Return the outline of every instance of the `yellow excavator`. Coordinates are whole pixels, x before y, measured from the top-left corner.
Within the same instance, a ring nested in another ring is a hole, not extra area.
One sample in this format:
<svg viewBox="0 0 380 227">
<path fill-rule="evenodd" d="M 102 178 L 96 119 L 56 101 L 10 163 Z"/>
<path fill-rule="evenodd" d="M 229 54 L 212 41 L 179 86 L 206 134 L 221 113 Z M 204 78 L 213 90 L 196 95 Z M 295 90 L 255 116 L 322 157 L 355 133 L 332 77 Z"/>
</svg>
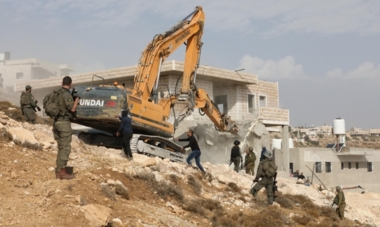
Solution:
<svg viewBox="0 0 380 227">
<path fill-rule="evenodd" d="M 203 32 L 205 17 L 203 10 L 198 6 L 194 11 L 163 34 L 157 34 L 144 50 L 138 64 L 138 73 L 134 79 L 134 87 L 130 90 L 125 86 L 115 85 L 87 86 L 77 87 L 75 92 L 81 97 L 79 106 L 76 115 L 75 123 L 91 127 L 109 133 L 115 133 L 119 125 L 119 121 L 114 115 L 119 115 L 122 110 L 128 110 L 131 117 L 134 135 L 131 141 L 131 151 L 170 159 L 174 161 L 184 161 L 185 156 L 180 146 L 175 143 L 170 139 L 173 135 L 177 124 L 197 108 L 209 117 L 218 131 L 237 133 L 238 128 L 228 116 L 221 113 L 203 89 L 197 87 L 195 83 L 201 52 L 202 44 L 201 40 Z M 186 45 L 184 68 L 180 90 L 179 94 L 170 94 L 163 98 L 158 99 L 158 90 L 160 78 L 161 64 L 182 44 Z"/>
</svg>

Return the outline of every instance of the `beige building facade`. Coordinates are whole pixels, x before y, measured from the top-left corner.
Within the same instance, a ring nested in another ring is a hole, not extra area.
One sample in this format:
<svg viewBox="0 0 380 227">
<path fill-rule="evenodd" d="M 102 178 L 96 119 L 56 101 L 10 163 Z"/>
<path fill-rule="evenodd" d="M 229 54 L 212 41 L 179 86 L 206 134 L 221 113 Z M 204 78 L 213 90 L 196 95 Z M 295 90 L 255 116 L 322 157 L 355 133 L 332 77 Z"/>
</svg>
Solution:
<svg viewBox="0 0 380 227">
<path fill-rule="evenodd" d="M 347 151 L 337 152 L 333 149 L 325 148 L 306 147 L 304 148 L 294 148 L 289 150 L 289 169 L 298 170 L 305 174 L 303 175 L 312 177 L 312 170 L 314 169 L 315 174 L 321 181 L 321 182 L 315 177 L 313 177 L 313 183 L 318 185 L 323 183 L 329 189 L 338 185 L 345 186 L 355 186 L 359 185 L 369 191 L 380 192 L 380 167 L 380 151 L 371 149 L 359 148 L 349 148 Z M 282 157 L 282 150 L 275 150 L 275 162 L 281 169 Z"/>
</svg>

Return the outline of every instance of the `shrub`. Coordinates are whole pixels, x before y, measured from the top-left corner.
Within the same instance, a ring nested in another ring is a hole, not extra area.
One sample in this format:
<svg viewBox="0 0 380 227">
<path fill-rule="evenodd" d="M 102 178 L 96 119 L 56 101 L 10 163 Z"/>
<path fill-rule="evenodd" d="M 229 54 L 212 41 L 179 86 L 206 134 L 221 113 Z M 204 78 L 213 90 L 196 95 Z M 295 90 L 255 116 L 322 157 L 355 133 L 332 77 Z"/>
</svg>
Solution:
<svg viewBox="0 0 380 227">
<path fill-rule="evenodd" d="M 196 178 L 192 175 L 188 175 L 187 178 L 188 179 L 188 183 L 191 187 L 195 193 L 199 195 L 201 193 L 202 187 L 202 186 Z"/>
</svg>

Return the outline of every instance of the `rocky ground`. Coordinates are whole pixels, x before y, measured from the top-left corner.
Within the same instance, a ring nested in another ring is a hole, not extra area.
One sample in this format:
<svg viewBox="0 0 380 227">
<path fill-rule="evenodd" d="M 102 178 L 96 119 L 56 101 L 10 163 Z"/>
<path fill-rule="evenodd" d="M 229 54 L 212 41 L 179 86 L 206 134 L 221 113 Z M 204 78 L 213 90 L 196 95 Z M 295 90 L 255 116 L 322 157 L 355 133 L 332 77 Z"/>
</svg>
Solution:
<svg viewBox="0 0 380 227">
<path fill-rule="evenodd" d="M 259 226 L 375 226 L 380 225 L 379 213 L 380 195 L 375 193 L 346 193 L 348 206 L 346 214 L 348 218 L 342 221 L 338 219 L 333 208 L 330 208 L 333 192 L 319 191 L 317 187 L 296 184 L 294 179 L 278 179 L 279 192 L 274 206 L 266 206 L 265 190 L 260 191 L 257 201 L 253 200 L 249 193 L 253 178 L 243 173 L 236 173 L 229 168 L 227 164 L 217 164 L 203 163 L 209 175 L 204 176 L 196 169 L 182 164 L 136 154 L 133 161 L 127 161 L 119 150 L 87 145 L 77 135 L 73 136 L 72 149 L 69 164 L 74 167 L 75 180 L 56 180 L 54 171 L 57 148 L 51 132 L 51 126 L 44 124 L 31 125 L 16 118 L 20 114 L 16 107 L 0 105 L 0 202 L 0 226 L 118 226 Z"/>
</svg>

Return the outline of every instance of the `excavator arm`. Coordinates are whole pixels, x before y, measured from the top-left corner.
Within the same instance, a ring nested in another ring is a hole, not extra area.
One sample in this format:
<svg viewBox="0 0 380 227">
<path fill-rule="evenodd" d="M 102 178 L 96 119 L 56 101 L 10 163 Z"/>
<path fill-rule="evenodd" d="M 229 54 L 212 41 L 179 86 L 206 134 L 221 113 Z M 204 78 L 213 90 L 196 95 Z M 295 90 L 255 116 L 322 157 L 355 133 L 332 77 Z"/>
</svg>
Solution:
<svg viewBox="0 0 380 227">
<path fill-rule="evenodd" d="M 151 100 L 153 95 L 153 101 L 157 103 L 157 89 L 159 81 L 160 72 L 160 68 L 164 60 L 186 41 L 187 43 L 185 60 L 186 64 L 184 71 L 185 77 L 191 73 L 198 64 L 200 53 L 201 42 L 200 42 L 203 31 L 203 28 L 205 17 L 201 7 L 196 7 L 196 9 L 189 15 L 179 22 L 168 31 L 163 34 L 157 34 L 145 49 L 139 61 L 138 69 L 138 73 L 135 78 L 133 92 L 132 90 L 132 95 L 140 98 L 144 100 Z M 185 84 L 182 88 L 185 92 L 190 90 L 190 81 L 188 78 L 184 78 Z M 187 19 L 192 16 L 191 20 Z"/>
<path fill-rule="evenodd" d="M 204 26 L 205 16 L 201 7 L 196 7 L 194 11 L 166 32 L 162 34 L 155 35 L 153 39 L 147 46 L 143 52 L 138 65 L 138 73 L 135 78 L 134 85 L 131 94 L 128 94 L 128 107 L 134 120 L 135 127 L 153 132 L 157 132 L 160 135 L 167 136 L 174 133 L 174 125 L 190 114 L 195 108 L 199 108 L 202 113 L 207 115 L 215 125 L 218 130 L 234 132 L 238 130 L 228 116 L 222 115 L 204 90 L 196 88 L 195 84 L 196 76 L 196 72 L 199 65 L 202 44 L 201 40 Z M 158 89 L 160 77 L 161 66 L 164 60 L 172 54 L 182 44 L 186 45 L 185 59 L 183 76 L 179 94 L 173 94 L 166 98 L 158 100 Z M 170 118 L 174 107 L 182 109 L 173 122 Z"/>
</svg>

